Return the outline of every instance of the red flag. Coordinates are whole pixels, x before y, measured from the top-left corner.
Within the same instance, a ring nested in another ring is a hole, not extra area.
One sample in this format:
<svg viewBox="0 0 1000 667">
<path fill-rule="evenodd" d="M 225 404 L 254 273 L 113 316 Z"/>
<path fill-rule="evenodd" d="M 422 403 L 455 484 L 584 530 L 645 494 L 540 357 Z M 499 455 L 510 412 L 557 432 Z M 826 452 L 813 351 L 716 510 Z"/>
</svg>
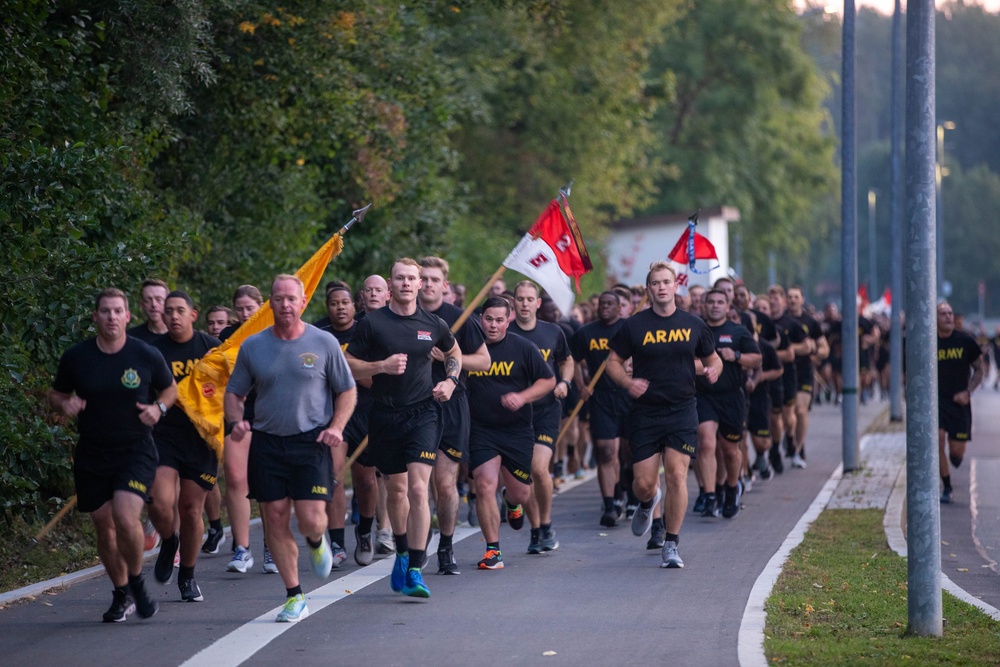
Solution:
<svg viewBox="0 0 1000 667">
<path fill-rule="evenodd" d="M 697 260 L 706 260 L 713 259 L 717 261 L 719 260 L 716 250 L 711 242 L 701 234 L 694 232 L 694 240 L 693 244 L 694 254 L 693 258 L 689 257 L 689 250 L 691 230 L 689 226 L 684 232 L 668 256 L 669 260 L 685 265 L 689 265 Z"/>
<path fill-rule="evenodd" d="M 858 299 L 857 299 L 859 311 L 865 309 L 869 305 L 870 301 L 868 293 L 867 284 L 862 283 L 858 290 Z"/>
<path fill-rule="evenodd" d="M 579 278 L 593 268 L 581 234 L 570 209 L 566 197 L 562 195 L 562 208 L 558 199 L 554 199 L 542 213 L 528 232 L 502 263 L 505 267 L 519 272 L 536 281 L 553 299 L 563 313 L 568 315 L 574 300 L 569 277 L 575 278 L 577 293 L 580 289 Z"/>
</svg>

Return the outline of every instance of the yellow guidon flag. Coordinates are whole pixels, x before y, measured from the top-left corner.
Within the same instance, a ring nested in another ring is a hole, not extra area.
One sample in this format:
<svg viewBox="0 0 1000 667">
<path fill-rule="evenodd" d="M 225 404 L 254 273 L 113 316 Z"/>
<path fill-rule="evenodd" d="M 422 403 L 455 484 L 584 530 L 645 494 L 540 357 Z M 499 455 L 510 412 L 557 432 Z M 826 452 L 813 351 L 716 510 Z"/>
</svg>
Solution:
<svg viewBox="0 0 1000 667">
<path fill-rule="evenodd" d="M 224 439 L 224 421 L 223 404 L 226 385 L 234 367 L 241 344 L 250 336 L 262 331 L 275 322 L 268 300 L 251 318 L 244 323 L 220 346 L 211 350 L 197 362 L 190 374 L 178 383 L 178 403 L 192 422 L 201 436 L 214 451 L 219 461 L 223 461 Z M 308 303 L 319 284 L 330 261 L 341 252 L 343 245 L 342 235 L 346 227 L 325 243 L 295 274 L 304 283 L 305 303 Z"/>
</svg>

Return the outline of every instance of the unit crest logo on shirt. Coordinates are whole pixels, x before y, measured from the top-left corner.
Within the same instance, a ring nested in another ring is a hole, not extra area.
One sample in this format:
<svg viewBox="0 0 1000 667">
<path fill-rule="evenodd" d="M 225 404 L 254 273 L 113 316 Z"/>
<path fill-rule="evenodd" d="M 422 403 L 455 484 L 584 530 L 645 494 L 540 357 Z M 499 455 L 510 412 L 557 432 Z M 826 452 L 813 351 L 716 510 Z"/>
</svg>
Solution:
<svg viewBox="0 0 1000 667">
<path fill-rule="evenodd" d="M 417 330 L 417 340 L 428 341 L 432 341 L 431 332 L 429 331 L 425 331 Z"/>
<path fill-rule="evenodd" d="M 302 358 L 303 367 L 309 369 L 314 368 L 319 355 L 315 354 L 309 352 L 298 355 L 301 360 Z"/>
<path fill-rule="evenodd" d="M 135 369 L 130 368 L 126 369 L 121 379 L 122 385 L 129 389 L 135 389 L 139 387 L 141 382 L 140 376 Z"/>
</svg>

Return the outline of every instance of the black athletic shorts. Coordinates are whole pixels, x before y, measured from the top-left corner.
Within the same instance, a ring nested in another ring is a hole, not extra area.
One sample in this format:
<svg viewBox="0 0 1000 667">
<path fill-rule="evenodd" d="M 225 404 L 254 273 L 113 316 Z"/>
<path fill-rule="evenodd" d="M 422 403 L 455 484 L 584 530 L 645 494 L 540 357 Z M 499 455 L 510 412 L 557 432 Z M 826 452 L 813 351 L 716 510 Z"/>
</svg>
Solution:
<svg viewBox="0 0 1000 667">
<path fill-rule="evenodd" d="M 574 382 L 570 382 L 568 389 L 567 396 L 561 400 L 562 406 L 562 418 L 568 418 L 579 402 L 580 398 L 580 393 Z"/>
<path fill-rule="evenodd" d="M 768 392 L 770 396 L 771 411 L 780 414 L 782 407 L 784 404 L 784 387 L 781 378 L 775 379 L 777 380 L 768 381 Z"/>
<path fill-rule="evenodd" d="M 972 416 L 971 405 L 960 405 L 952 400 L 940 399 L 939 404 L 939 429 L 945 431 L 949 440 L 966 442 L 971 440 Z"/>
<path fill-rule="evenodd" d="M 154 481 L 158 460 L 158 453 L 151 436 L 148 435 L 131 446 L 109 448 L 88 445 L 82 442 L 76 447 L 73 469 L 78 511 L 88 513 L 96 511 L 113 498 L 114 491 L 126 491 L 136 494 L 144 500 L 148 500 L 148 492 Z"/>
<path fill-rule="evenodd" d="M 433 466 L 436 461 L 439 437 L 438 417 L 439 412 L 437 403 L 431 398 L 409 407 L 389 411 L 374 405 L 369 416 L 369 435 L 368 460 L 384 475 L 398 474 L 406 471 L 409 463 L 422 463 Z"/>
<path fill-rule="evenodd" d="M 638 462 L 659 454 L 668 447 L 694 457 L 696 452 L 698 439 L 697 434 L 698 419 L 697 402 L 694 398 L 682 404 L 654 406 L 635 403 L 629 413 L 628 424 L 629 445 L 633 463 Z"/>
<path fill-rule="evenodd" d="M 608 440 L 621 437 L 626 435 L 626 426 L 629 412 L 633 403 L 627 392 L 628 391 L 596 391 L 588 401 L 591 410 L 590 427 L 592 440 Z"/>
<path fill-rule="evenodd" d="M 785 366 L 785 369 L 780 381 L 781 381 L 783 389 L 783 400 L 782 405 L 786 406 L 790 406 L 794 405 L 799 383 L 798 384 L 797 375 L 794 367 Z"/>
<path fill-rule="evenodd" d="M 295 500 L 316 500 L 327 501 L 331 500 L 334 481 L 331 451 L 329 446 L 317 441 L 318 436 L 326 427 L 321 426 L 306 432 L 289 436 L 278 436 L 254 430 L 248 458 L 248 497 L 261 502 L 273 502 L 288 498 Z"/>
<path fill-rule="evenodd" d="M 869 349 L 859 350 L 859 372 L 864 373 L 869 371 L 873 368 L 874 354 L 874 348 L 867 348 Z"/>
<path fill-rule="evenodd" d="M 470 413 L 469 414 L 468 394 L 464 392 L 454 392 L 449 401 L 438 404 L 440 411 L 440 427 L 438 447 L 449 459 L 459 463 L 468 455 L 469 447 Z"/>
<path fill-rule="evenodd" d="M 532 432 L 529 428 L 505 429 L 472 424 L 470 431 L 469 448 L 469 468 L 471 477 L 478 467 L 498 456 L 501 458 L 501 465 L 505 468 L 517 479 L 526 484 L 531 484 L 531 466 L 535 443 Z"/>
<path fill-rule="evenodd" d="M 357 408 L 350 418 L 344 430 L 343 436 L 348 445 L 347 453 L 348 457 L 352 456 L 360 445 L 368 435 L 369 429 L 368 424 L 369 418 L 368 409 L 359 410 Z M 372 465 L 368 460 L 368 446 L 355 460 L 360 465 L 368 467 Z"/>
<path fill-rule="evenodd" d="M 562 408 L 561 401 L 557 401 L 545 407 L 539 408 L 533 405 L 533 420 L 534 442 L 546 446 L 554 451 L 556 440 L 559 434 L 562 416 Z"/>
<path fill-rule="evenodd" d="M 747 429 L 752 436 L 763 437 L 770 437 L 770 416 L 772 403 L 770 393 L 766 390 L 756 391 L 751 394 L 748 402 L 749 406 L 747 422 Z"/>
<path fill-rule="evenodd" d="M 746 404 L 743 394 L 740 390 L 735 392 L 719 395 L 698 393 L 696 397 L 698 418 L 699 423 L 710 421 L 718 423 L 718 435 L 730 442 L 738 443 L 742 440 L 745 427 Z"/>
<path fill-rule="evenodd" d="M 579 411 L 577 417 L 579 422 L 589 423 L 591 416 L 591 400 L 584 401 L 584 402 Z M 575 408 L 575 404 L 571 409 Z"/>
<path fill-rule="evenodd" d="M 167 437 L 162 437 L 155 440 L 159 456 L 159 466 L 169 467 L 178 470 L 179 478 L 194 481 L 205 490 L 211 490 L 217 482 L 218 468 L 218 461 L 214 452 L 205 441 L 196 435 L 182 436 L 172 433 Z"/>
</svg>

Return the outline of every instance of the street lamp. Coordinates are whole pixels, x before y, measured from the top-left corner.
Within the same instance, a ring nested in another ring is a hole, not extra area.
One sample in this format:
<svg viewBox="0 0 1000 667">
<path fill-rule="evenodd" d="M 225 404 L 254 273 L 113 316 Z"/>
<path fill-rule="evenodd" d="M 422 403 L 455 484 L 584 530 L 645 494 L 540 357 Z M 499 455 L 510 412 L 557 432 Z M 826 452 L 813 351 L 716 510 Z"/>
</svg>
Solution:
<svg viewBox="0 0 1000 667">
<path fill-rule="evenodd" d="M 949 297 L 952 290 L 951 283 L 944 278 L 944 210 L 942 194 L 942 179 L 950 174 L 945 164 L 944 153 L 944 138 L 945 130 L 953 130 L 957 127 L 953 121 L 945 121 L 937 125 L 937 160 L 935 168 L 936 220 L 936 259 L 938 298 L 945 298 Z"/>
</svg>

